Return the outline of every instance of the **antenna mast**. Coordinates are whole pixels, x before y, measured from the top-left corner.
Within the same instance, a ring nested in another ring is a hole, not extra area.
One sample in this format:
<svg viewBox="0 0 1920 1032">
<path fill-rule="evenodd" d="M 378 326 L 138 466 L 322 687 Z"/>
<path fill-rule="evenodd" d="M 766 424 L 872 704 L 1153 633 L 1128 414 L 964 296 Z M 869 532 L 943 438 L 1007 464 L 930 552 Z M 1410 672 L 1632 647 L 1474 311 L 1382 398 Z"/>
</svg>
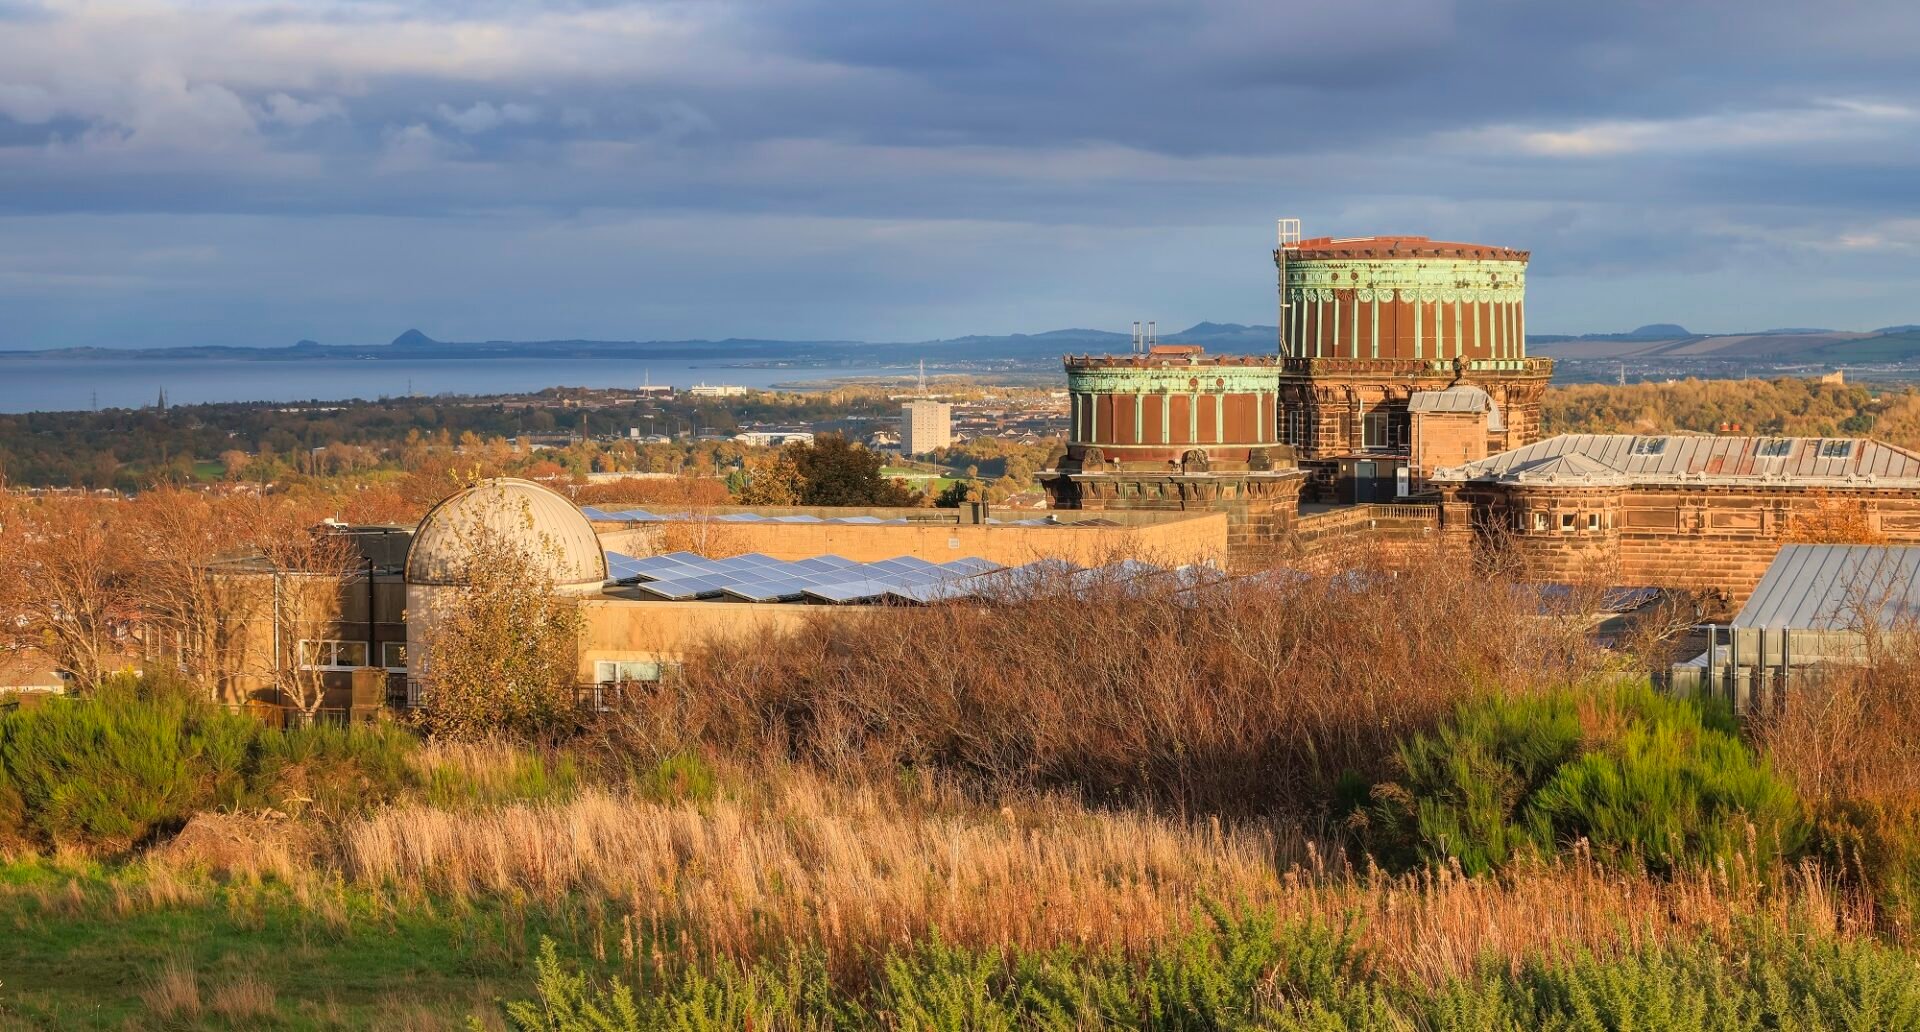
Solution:
<svg viewBox="0 0 1920 1032">
<path fill-rule="evenodd" d="M 919 359 L 918 384 L 918 393 L 923 397 L 927 396 L 927 385 L 924 358 Z"/>
<path fill-rule="evenodd" d="M 1291 305 L 1288 300 L 1286 276 L 1288 252 L 1299 248 L 1301 237 L 1301 220 L 1297 218 L 1282 218 L 1277 220 L 1277 244 L 1275 255 L 1278 274 L 1278 335 L 1279 353 L 1284 357 L 1288 357 L 1289 347 L 1289 317 Z"/>
</svg>

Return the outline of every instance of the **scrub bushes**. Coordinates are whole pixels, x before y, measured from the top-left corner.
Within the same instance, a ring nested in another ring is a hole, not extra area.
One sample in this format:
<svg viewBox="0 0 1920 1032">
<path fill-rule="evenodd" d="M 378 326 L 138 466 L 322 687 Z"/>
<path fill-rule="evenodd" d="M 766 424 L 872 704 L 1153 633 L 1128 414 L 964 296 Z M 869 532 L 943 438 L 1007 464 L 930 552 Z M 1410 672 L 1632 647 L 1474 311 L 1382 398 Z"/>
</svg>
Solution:
<svg viewBox="0 0 1920 1032">
<path fill-rule="evenodd" d="M 1399 863 L 1458 864 L 1469 874 L 1486 873 L 1522 856 L 1548 856 L 1582 839 L 1604 860 L 1664 874 L 1677 867 L 1743 858 L 1758 870 L 1770 870 L 1804 838 L 1799 804 L 1792 788 L 1740 742 L 1728 716 L 1635 684 L 1613 688 L 1485 697 L 1462 704 L 1437 730 L 1412 736 L 1400 749 L 1401 781 L 1376 788 L 1374 810 L 1381 853 Z"/>
<path fill-rule="evenodd" d="M 1735 933 L 1729 942 L 1709 940 L 1480 966 L 1471 975 L 1436 985 L 1387 976 L 1338 928 L 1216 912 L 1210 927 L 1140 960 L 1071 948 L 1042 952 L 955 949 L 935 940 L 892 952 L 869 985 L 837 986 L 819 963 L 800 957 L 742 967 L 726 961 L 659 978 L 638 993 L 617 981 L 605 986 L 563 964 L 550 940 L 537 961 L 536 999 L 506 1004 L 506 1019 L 515 1032 L 628 1032 L 643 1029 L 681 1030 L 874 1028 L 908 1030 L 1104 1029 L 1437 1032 L 1610 1032 L 1627 1028 L 1711 1032 L 1920 1028 L 1920 984 L 1908 955 L 1871 941 L 1814 943 L 1778 933 Z"/>
<path fill-rule="evenodd" d="M 395 797 L 411 780 L 407 757 L 413 737 L 392 726 L 270 728 L 251 716 L 231 713 L 195 698 L 189 691 L 160 677 L 148 686 L 128 678 L 108 683 L 90 699 L 57 699 L 0 713 L 0 840 L 38 848 L 74 847 L 104 853 L 121 853 L 180 827 L 197 811 L 213 808 L 344 811 Z"/>
</svg>

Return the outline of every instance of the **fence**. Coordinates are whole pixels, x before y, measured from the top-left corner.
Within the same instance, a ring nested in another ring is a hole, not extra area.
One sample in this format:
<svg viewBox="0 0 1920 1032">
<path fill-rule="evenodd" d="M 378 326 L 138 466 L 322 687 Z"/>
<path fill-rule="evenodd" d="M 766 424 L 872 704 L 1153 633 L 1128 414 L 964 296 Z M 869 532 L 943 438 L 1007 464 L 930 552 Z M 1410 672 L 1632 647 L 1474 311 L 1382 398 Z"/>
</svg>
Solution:
<svg viewBox="0 0 1920 1032">
<path fill-rule="evenodd" d="M 1865 640 L 1855 632 L 1753 628 L 1707 625 L 1707 651 L 1695 660 L 1674 665 L 1669 672 L 1669 689 L 1680 696 L 1696 695 L 1727 701 L 1737 715 L 1772 714 L 1783 709 L 1793 686 L 1812 683 L 1827 665 L 1859 663 Z"/>
<path fill-rule="evenodd" d="M 1398 503 L 1361 503 L 1303 515 L 1296 521 L 1294 535 L 1301 545 L 1311 550 L 1320 543 L 1336 540 L 1377 536 L 1383 539 L 1404 539 L 1424 537 L 1435 532 L 1439 524 L 1439 510 L 1435 505 Z"/>
</svg>

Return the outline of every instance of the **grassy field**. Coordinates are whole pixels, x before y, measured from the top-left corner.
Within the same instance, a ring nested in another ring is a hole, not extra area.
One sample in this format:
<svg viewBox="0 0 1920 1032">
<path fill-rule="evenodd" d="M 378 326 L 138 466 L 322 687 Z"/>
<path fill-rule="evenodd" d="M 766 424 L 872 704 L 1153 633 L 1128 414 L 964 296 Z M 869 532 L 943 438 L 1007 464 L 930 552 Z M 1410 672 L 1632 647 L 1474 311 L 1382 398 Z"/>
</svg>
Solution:
<svg viewBox="0 0 1920 1032">
<path fill-rule="evenodd" d="M 1598 650 L 1573 621 L 1538 619 L 1533 598 L 1453 562 L 1407 562 L 1389 579 L 1288 579 L 1223 588 L 1204 605 L 1131 591 L 894 610 L 703 645 L 676 675 L 620 710 L 528 742 L 424 743 L 404 727 L 265 729 L 149 679 L 84 700 L 0 713 L 0 1028 L 508 1029 L 514 1032 L 679 1030 L 1381 1030 L 1385 1032 L 1920 1029 L 1920 955 L 1912 946 L 1920 887 L 1920 637 L 1892 635 L 1866 666 L 1802 687 L 1785 715 L 1741 725 L 1722 707 L 1655 694 L 1642 671 L 1666 658 L 1652 632 L 1623 634 L 1623 651 Z M 1407 622 L 1420 605 L 1448 618 Z"/>
<path fill-rule="evenodd" d="M 242 1029 L 459 1028 L 466 1014 L 491 1014 L 500 992 L 524 993 L 527 942 L 567 931 L 498 903 L 442 915 L 427 908 L 395 910 L 370 893 L 340 893 L 318 910 L 283 887 L 230 888 L 192 877 L 154 891 L 153 875 L 136 870 L 70 869 L 17 863 L 0 872 L 8 881 L 0 891 L 0 972 L 0 1028 L 104 1029 L 205 1027 Z"/>
</svg>

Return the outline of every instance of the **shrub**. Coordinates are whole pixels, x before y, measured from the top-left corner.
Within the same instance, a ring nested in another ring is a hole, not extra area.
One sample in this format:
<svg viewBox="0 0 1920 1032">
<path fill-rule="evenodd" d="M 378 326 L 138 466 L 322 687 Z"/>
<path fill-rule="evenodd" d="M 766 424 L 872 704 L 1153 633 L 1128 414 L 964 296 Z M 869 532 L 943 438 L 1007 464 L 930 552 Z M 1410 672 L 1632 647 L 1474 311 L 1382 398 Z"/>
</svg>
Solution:
<svg viewBox="0 0 1920 1032">
<path fill-rule="evenodd" d="M 892 952 L 871 985 L 837 986 L 805 960 L 765 961 L 747 971 L 721 960 L 710 974 L 693 967 L 639 993 L 617 981 L 604 985 L 563 965 L 551 940 L 544 942 L 537 963 L 536 999 L 505 1004 L 507 1023 L 516 1032 L 632 1032 L 643 1030 L 891 1028 L 902 1030 L 1265 1030 L 1269 1032 L 1523 1032 L 1617 1032 L 1629 1029 L 1711 1032 L 1920 1028 L 1920 984 L 1909 956 L 1877 943 L 1754 933 L 1624 949 L 1605 956 L 1541 957 L 1517 963 L 1485 963 L 1468 976 L 1439 985 L 1380 977 L 1346 934 L 1325 924 L 1279 924 L 1237 914 L 1136 962 L 1120 955 L 1062 949 L 1035 954 L 954 948 L 935 941 Z"/>
<path fill-rule="evenodd" d="M 1531 619 L 1531 603 L 1455 558 L 1415 556 L 1403 565 L 1334 578 L 1269 577 L 1219 587 L 1199 606 L 1171 578 L 1067 590 L 1055 581 L 1011 586 L 993 606 L 886 607 L 749 638 L 734 636 L 697 648 L 678 677 L 643 697 L 628 718 L 634 751 L 654 756 L 685 752 L 750 763 L 770 758 L 873 779 L 893 779 L 903 768 L 947 776 L 980 793 L 1059 787 L 1101 803 L 1140 801 L 1239 815 L 1323 811 L 1338 777 L 1350 770 L 1370 784 L 1387 777 L 1401 737 L 1437 725 L 1461 699 L 1490 685 L 1529 686 L 1573 677 L 1596 660 L 1579 634 L 1560 622 Z"/>
<path fill-rule="evenodd" d="M 1547 856 L 1580 839 L 1613 862 L 1660 871 L 1743 856 L 1764 867 L 1798 846 L 1803 832 L 1797 799 L 1790 787 L 1741 743 L 1724 712 L 1658 694 L 1643 682 L 1588 691 L 1565 690 L 1530 696 L 1486 697 L 1463 704 L 1443 727 L 1410 738 L 1399 752 L 1403 780 L 1377 788 L 1375 808 L 1385 856 L 1398 862 L 1457 863 L 1469 873 L 1485 873 L 1523 855 Z"/>
<path fill-rule="evenodd" d="M 119 853 L 179 828 L 197 810 L 218 806 L 239 809 L 320 807 L 338 812 L 395 797 L 410 781 L 405 756 L 413 741 L 404 731 L 390 726 L 274 728 L 194 698 L 163 677 L 148 685 L 128 676 L 108 683 L 93 697 L 0 713 L 0 834 L 43 847 L 71 846 Z"/>
</svg>

